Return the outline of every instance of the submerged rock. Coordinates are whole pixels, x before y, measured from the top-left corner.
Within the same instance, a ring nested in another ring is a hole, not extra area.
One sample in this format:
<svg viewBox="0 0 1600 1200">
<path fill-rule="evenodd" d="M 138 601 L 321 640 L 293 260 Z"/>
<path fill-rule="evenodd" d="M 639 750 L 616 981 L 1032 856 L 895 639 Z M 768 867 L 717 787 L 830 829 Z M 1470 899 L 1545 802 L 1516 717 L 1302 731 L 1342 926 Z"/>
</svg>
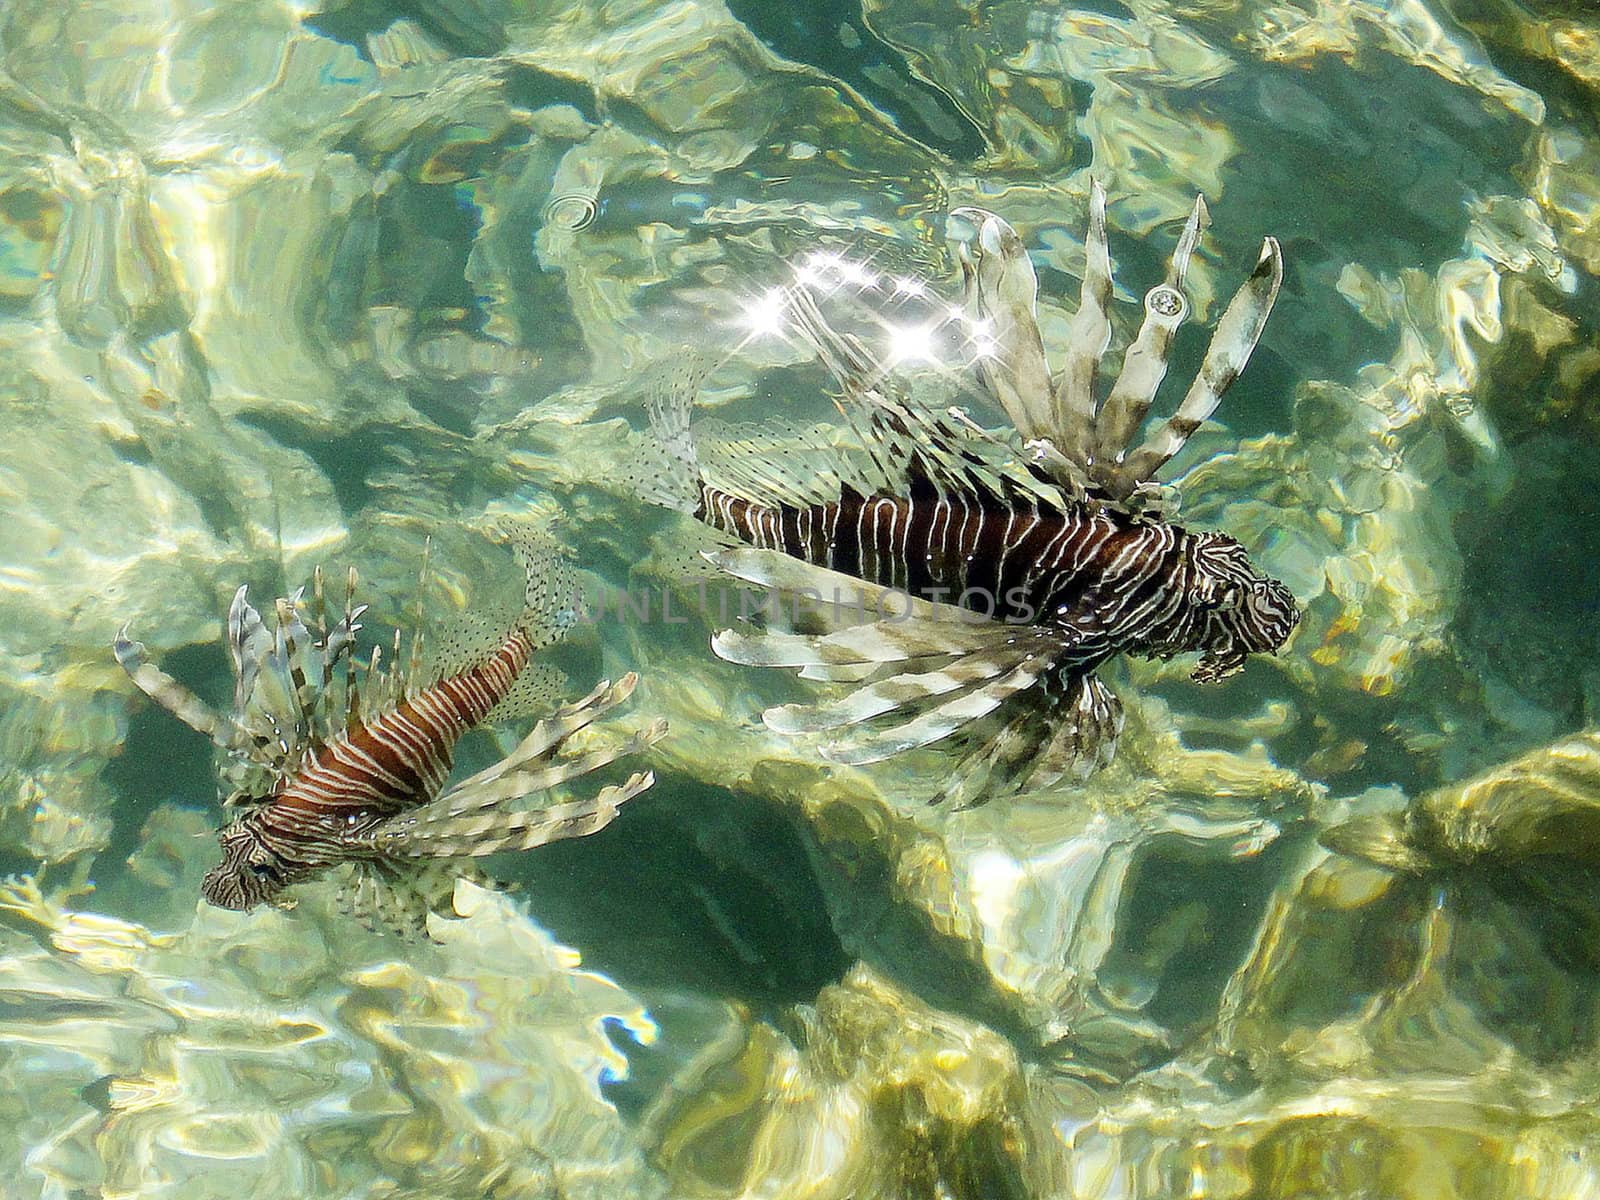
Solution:
<svg viewBox="0 0 1600 1200">
<path fill-rule="evenodd" d="M 1421 796 L 1400 814 L 1362 817 L 1328 830 L 1322 838 L 1334 850 L 1392 869 L 1412 873 L 1450 865 L 1467 865 L 1482 860 L 1492 864 L 1565 857 L 1589 864 L 1600 855 L 1600 733 L 1588 732 L 1566 738 L 1522 756 L 1463 783 L 1440 788 Z"/>
<path fill-rule="evenodd" d="M 247 916 L 206 909 L 181 933 L 160 933 L 135 923 L 61 907 L 25 879 L 0 889 L 0 919 L 32 940 L 11 936 L 0 959 L 0 991 L 5 995 L 6 1095 L 32 1098 L 9 1112 L 1 1155 L 15 1165 L 11 1194 L 28 1199 L 88 1191 L 157 1197 L 393 1197 L 474 1194 L 600 1197 L 664 1195 L 600 1087 L 627 1074 L 627 1062 L 607 1033 L 649 1041 L 655 1027 L 639 1004 L 604 977 L 579 969 L 577 953 L 553 943 L 504 896 L 461 882 L 454 897 L 460 919 L 436 922 L 437 950 L 396 961 L 390 946 L 331 914 L 261 912 Z"/>
<path fill-rule="evenodd" d="M 1032 1195 L 1039 1170 L 1029 1091 L 1014 1049 L 989 1029 L 930 1007 L 862 964 L 795 1014 L 799 1029 L 792 1039 L 768 1024 L 755 1024 L 696 1066 L 694 1083 L 669 1096 L 647 1118 L 654 1158 L 675 1193 L 730 1198 L 757 1194 L 830 1200 L 888 1200 L 909 1196 L 988 1200 Z"/>
</svg>

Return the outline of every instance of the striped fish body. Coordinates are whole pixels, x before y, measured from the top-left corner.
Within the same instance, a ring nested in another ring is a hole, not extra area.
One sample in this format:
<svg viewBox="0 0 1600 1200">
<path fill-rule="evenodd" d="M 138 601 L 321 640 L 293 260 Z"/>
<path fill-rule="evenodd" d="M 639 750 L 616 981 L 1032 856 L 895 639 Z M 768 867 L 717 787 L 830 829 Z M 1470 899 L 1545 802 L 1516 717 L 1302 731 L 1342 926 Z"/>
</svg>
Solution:
<svg viewBox="0 0 1600 1200">
<path fill-rule="evenodd" d="M 507 694 L 530 659 L 534 648 L 525 631 L 517 628 L 486 660 L 427 686 L 368 720 L 353 720 L 348 729 L 328 740 L 272 797 L 223 831 L 224 863 L 205 878 L 205 898 L 223 907 L 250 907 L 254 902 L 247 879 L 227 851 L 233 841 L 244 850 L 243 870 L 276 888 L 306 879 L 319 870 L 343 861 L 381 856 L 368 839 L 372 831 L 398 813 L 433 802 L 452 770 L 455 745 L 466 732 L 480 723 Z"/>
<path fill-rule="evenodd" d="M 314 573 L 309 597 L 303 588 L 274 601 L 270 625 L 250 603 L 245 586 L 238 589 L 228 612 L 226 641 L 235 682 L 233 710 L 220 713 L 150 661 L 142 644 L 119 632 L 112 651 L 137 688 L 223 751 L 223 807 L 236 817 L 218 831 L 223 860 L 204 877 L 201 892 L 210 904 L 238 910 L 289 902 L 284 889 L 327 870 L 335 876 L 341 906 L 368 926 L 426 935 L 429 914 L 446 915 L 455 879 L 477 873 L 467 860 L 588 835 L 608 826 L 624 804 L 653 785 L 653 774 L 642 770 L 592 793 L 543 804 L 523 803 L 651 746 L 667 732 L 659 719 L 627 738 L 573 739 L 629 699 L 639 680 L 631 672 L 566 705 L 557 703 L 565 677 L 532 658 L 539 649 L 560 639 L 573 622 L 574 581 L 559 550 L 529 528 L 509 523 L 500 527 L 524 570 L 523 606 L 514 626 L 461 668 L 459 656 L 478 641 L 470 632 L 447 642 L 448 666 L 423 678 L 421 595 L 409 655 L 402 655 L 403 633 L 396 630 L 392 659 L 381 667 L 381 646 L 358 658 L 355 639 L 368 606 L 355 604 L 356 572 L 348 571 L 343 614 L 330 614 L 321 570 Z M 449 783 L 456 744 L 470 728 L 531 705 L 550 708 L 508 753 L 469 778 Z"/>
<path fill-rule="evenodd" d="M 286 822 L 291 814 L 347 820 L 348 816 L 386 816 L 433 800 L 452 770 L 455 745 L 466 732 L 482 722 L 507 693 L 530 659 L 533 646 L 519 628 L 486 661 L 429 685 L 373 718 L 359 722 L 329 741 L 257 816 L 278 813 Z"/>
<path fill-rule="evenodd" d="M 994 498 L 941 494 L 929 488 L 921 495 L 864 497 L 844 488 L 838 501 L 803 507 L 759 504 L 703 484 L 697 518 L 742 541 L 924 599 L 952 604 L 1012 624 L 1055 624 L 1072 628 L 1078 640 L 1073 664 L 1089 668 L 1120 650 L 1144 647 L 1177 650 L 1185 639 L 1185 610 L 1195 576 L 1192 535 L 1178 525 L 1136 520 L 1121 512 L 1060 511 L 1038 504 L 1008 506 Z"/>
<path fill-rule="evenodd" d="M 1010 417 L 1014 433 L 991 433 L 956 408 L 922 406 L 896 368 L 899 355 L 873 349 L 880 328 L 914 325 L 922 312 L 899 292 L 885 298 L 875 272 L 809 262 L 778 295 L 785 330 L 809 344 L 838 385 L 836 403 L 849 431 L 844 438 L 784 424 L 731 431 L 692 428 L 693 403 L 710 363 L 677 363 L 651 377 L 644 399 L 657 452 L 639 479 L 641 497 L 696 518 L 747 545 L 706 555 L 732 577 L 801 599 L 812 597 L 860 612 L 859 623 L 823 631 L 755 626 L 714 633 L 714 652 L 740 665 L 795 668 L 806 679 L 840 686 L 835 698 L 767 709 L 762 718 L 774 732 L 810 738 L 830 761 L 861 765 L 951 738 L 959 752 L 952 798 L 975 804 L 1008 787 L 1048 787 L 1068 775 L 1083 778 L 1110 760 L 1122 721 L 1121 704 L 1095 671 L 1118 652 L 1161 658 L 1198 651 L 1195 680 L 1213 682 L 1241 670 L 1251 654 L 1277 652 L 1295 628 L 1300 612 L 1288 588 L 1254 567 L 1240 542 L 1222 533 L 1185 529 L 1163 518 L 1171 500 L 1156 476 L 1211 414 L 1250 358 L 1282 284 L 1281 249 L 1267 237 L 1254 269 L 1221 314 L 1198 371 L 1171 415 L 1138 440 L 1168 369 L 1177 330 L 1191 310 L 1184 278 L 1207 215 L 1198 199 L 1176 245 L 1166 279 L 1146 293 L 1143 316 L 1108 392 L 1098 386 L 1113 331 L 1104 191 L 1091 183 L 1082 291 L 1059 368 L 1052 370 L 1036 318 L 1037 277 L 1021 236 L 994 213 L 962 208 L 951 234 L 964 282 L 963 305 L 928 311 L 928 335 L 942 330 L 973 369 L 977 389 Z M 823 302 L 864 333 L 835 326 Z"/>
</svg>

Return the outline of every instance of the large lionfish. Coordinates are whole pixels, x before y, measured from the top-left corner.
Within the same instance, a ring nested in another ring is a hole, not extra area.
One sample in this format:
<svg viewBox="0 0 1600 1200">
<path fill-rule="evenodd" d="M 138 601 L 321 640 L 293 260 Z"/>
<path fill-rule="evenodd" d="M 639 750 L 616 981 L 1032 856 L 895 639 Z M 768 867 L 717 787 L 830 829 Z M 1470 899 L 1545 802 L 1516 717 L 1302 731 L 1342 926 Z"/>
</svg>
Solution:
<svg viewBox="0 0 1600 1200">
<path fill-rule="evenodd" d="M 1240 670 L 1248 654 L 1277 651 L 1299 621 L 1289 590 L 1254 567 L 1241 544 L 1224 533 L 1189 531 L 1166 518 L 1173 497 L 1153 479 L 1208 416 L 1245 365 L 1272 308 L 1283 274 L 1278 244 L 1266 238 L 1257 267 L 1222 314 L 1196 379 L 1174 414 L 1129 452 L 1164 377 L 1175 333 L 1190 309 L 1182 284 L 1206 211 L 1197 199 L 1163 283 L 1146 293 L 1143 320 L 1104 403 L 1096 401 L 1095 374 L 1112 336 L 1107 310 L 1112 290 L 1103 191 L 1093 186 L 1086 271 L 1061 370 L 1051 377 L 1035 315 L 1037 280 L 1021 240 L 1001 218 L 980 209 L 957 210 L 977 234 L 957 246 L 965 282 L 965 308 L 957 308 L 982 390 L 1008 414 L 1020 439 L 987 434 L 957 409 L 934 412 L 914 404 L 894 372 L 857 337 L 829 325 L 815 295 L 878 284 L 862 267 L 816 257 L 778 297 L 783 311 L 836 377 L 859 448 L 793 429 L 716 440 L 688 420 L 704 368 L 685 369 L 658 385 L 647 402 L 663 461 L 643 490 L 749 546 L 707 555 L 732 575 L 763 586 L 845 601 L 877 619 L 819 633 L 723 631 L 713 641 L 719 656 L 743 664 L 796 667 L 804 677 L 856 685 L 839 700 L 767 709 L 765 723 L 783 733 L 816 735 L 825 758 L 863 764 L 959 734 L 970 744 L 950 795 L 975 803 L 1002 785 L 1045 787 L 1069 772 L 1081 779 L 1109 760 L 1122 724 L 1121 704 L 1095 671 L 1118 652 L 1160 657 L 1198 650 L 1197 681 L 1215 681 Z"/>
<path fill-rule="evenodd" d="M 350 569 L 343 613 L 330 623 L 320 568 L 314 575 L 310 600 L 301 591 L 275 602 L 275 628 L 270 631 L 240 586 L 228 615 L 228 644 L 235 681 L 233 712 L 223 716 L 145 659 L 143 646 L 121 633 L 113 646 L 117 659 L 142 691 L 225 751 L 223 807 L 239 815 L 219 831 L 223 860 L 204 877 L 202 895 L 213 905 L 240 910 L 282 900 L 285 889 L 334 867 L 347 870 L 341 897 L 366 920 L 409 932 L 421 928 L 465 863 L 435 862 L 519 850 L 599 831 L 615 817 L 621 805 L 653 784 L 651 772 L 641 772 L 588 798 L 528 810 L 514 803 L 594 770 L 657 740 L 667 728 L 661 720 L 629 738 L 577 753 L 568 745 L 571 736 L 627 699 L 638 681 L 632 673 L 552 712 L 499 762 L 440 793 L 452 769 L 455 744 L 466 731 L 513 708 L 547 698 L 560 674 L 529 663 L 535 651 L 559 638 L 573 619 L 559 555 L 522 531 L 510 530 L 511 540 L 526 573 L 525 608 L 509 632 L 457 669 L 423 675 L 420 627 L 402 664 L 399 630 L 388 667 L 378 647 L 359 665 L 354 645 L 366 605 L 354 606 L 355 572 Z"/>
</svg>

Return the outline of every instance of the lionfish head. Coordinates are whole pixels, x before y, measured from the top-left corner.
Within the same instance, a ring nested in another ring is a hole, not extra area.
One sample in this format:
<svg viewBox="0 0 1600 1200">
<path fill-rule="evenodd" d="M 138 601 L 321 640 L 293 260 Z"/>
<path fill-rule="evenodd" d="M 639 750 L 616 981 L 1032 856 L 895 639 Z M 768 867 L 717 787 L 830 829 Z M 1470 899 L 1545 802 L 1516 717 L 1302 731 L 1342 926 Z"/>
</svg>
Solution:
<svg viewBox="0 0 1600 1200">
<path fill-rule="evenodd" d="M 1198 534 L 1194 554 L 1197 591 L 1207 611 L 1207 620 L 1202 623 L 1198 648 L 1207 656 L 1196 678 L 1218 678 L 1239 668 L 1248 654 L 1276 652 L 1287 640 L 1300 620 L 1300 609 L 1286 585 L 1260 572 L 1251 562 L 1243 546 L 1233 538 L 1217 533 Z"/>
<path fill-rule="evenodd" d="M 222 829 L 218 836 L 222 851 L 222 861 L 205 875 L 201 887 L 202 895 L 209 904 L 232 910 L 244 911 L 274 900 L 292 880 L 283 864 L 242 818 Z"/>
</svg>

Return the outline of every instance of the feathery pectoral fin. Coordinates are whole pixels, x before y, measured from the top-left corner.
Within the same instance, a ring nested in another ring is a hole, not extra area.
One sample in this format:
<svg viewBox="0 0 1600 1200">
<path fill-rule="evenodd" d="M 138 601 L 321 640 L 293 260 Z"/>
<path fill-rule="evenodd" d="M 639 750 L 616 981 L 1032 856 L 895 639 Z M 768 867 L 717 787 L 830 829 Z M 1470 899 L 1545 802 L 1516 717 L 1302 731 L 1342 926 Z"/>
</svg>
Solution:
<svg viewBox="0 0 1600 1200">
<path fill-rule="evenodd" d="M 709 557 L 743 580 L 795 592 L 855 588 L 867 612 L 881 605 L 895 615 L 818 635 L 723 630 L 712 641 L 720 657 L 745 665 L 790 667 L 806 677 L 847 685 L 850 690 L 829 700 L 772 707 L 762 715 L 768 727 L 781 734 L 814 738 L 820 755 L 836 763 L 867 764 L 960 734 L 971 738 L 956 770 L 952 795 L 980 797 L 981 788 L 964 785 L 979 778 L 1036 787 L 1048 786 L 1069 773 L 1084 778 L 1110 759 L 1122 721 L 1119 700 L 1084 665 L 1103 655 L 1103 632 L 1092 622 L 1042 626 L 1004 624 L 957 607 L 919 599 L 769 551 L 742 548 Z"/>
<path fill-rule="evenodd" d="M 1054 734 L 1034 768 L 1031 781 L 1039 785 L 1046 785 L 1064 776 L 1084 779 L 1111 762 L 1124 720 L 1122 704 L 1114 692 L 1093 674 L 1068 674 L 1066 694 L 1054 719 Z"/>
<path fill-rule="evenodd" d="M 341 910 L 371 932 L 393 934 L 406 941 L 416 942 L 428 940 L 427 919 L 430 912 L 438 910 L 441 887 L 435 870 L 408 864 L 403 867 L 377 860 L 350 863 L 343 867 L 336 885 L 335 902 Z"/>
<path fill-rule="evenodd" d="M 963 808 L 981 805 L 1001 796 L 1052 788 L 1065 778 L 1082 781 L 1111 761 L 1123 723 L 1122 706 L 1115 693 L 1093 676 L 1071 666 L 1056 667 L 1042 685 L 998 716 L 1002 723 L 973 731 L 969 749 L 956 767 L 941 799 Z"/>
<path fill-rule="evenodd" d="M 605 743 L 585 753 L 556 758 L 532 768 L 520 767 L 499 774 L 488 780 L 471 780 L 448 791 L 434 802 L 396 822 L 398 830 L 427 827 L 430 821 L 456 818 L 500 807 L 529 795 L 545 791 L 592 772 L 620 758 L 639 752 L 664 736 L 667 727 L 665 720 L 660 719 L 628 738 Z"/>
<path fill-rule="evenodd" d="M 859 592 L 863 611 L 889 609 L 895 615 L 817 635 L 722 630 L 713 639 L 714 650 L 724 659 L 746 665 L 797 667 L 802 675 L 857 685 L 843 697 L 816 704 L 797 704 L 768 709 L 763 718 L 774 731 L 792 735 L 823 734 L 822 753 L 837 762 L 874 762 L 905 749 L 936 742 L 995 710 L 1010 697 L 1030 687 L 1069 652 L 1080 634 L 1068 628 L 1007 625 L 955 606 L 926 601 L 764 551 L 730 551 L 715 560 L 742 579 L 798 591 L 849 587 Z"/>
<path fill-rule="evenodd" d="M 974 653 L 932 670 L 901 673 L 859 688 L 840 699 L 812 705 L 788 705 L 767 710 L 763 717 L 768 727 L 784 734 L 807 734 L 848 727 L 891 713 L 931 704 L 953 693 L 957 699 L 976 691 L 987 691 L 998 670 L 1005 669 L 993 654 Z M 1031 656 L 1024 659 L 1019 668 L 1029 663 Z"/>
<path fill-rule="evenodd" d="M 436 817 L 419 814 L 418 824 L 402 826 L 380 842 L 383 852 L 404 858 L 479 857 L 496 853 L 526 850 L 555 841 L 584 836 L 599 831 L 615 818 L 622 804 L 648 789 L 654 782 L 653 772 L 637 772 L 621 785 L 607 786 L 593 797 L 530 810 L 506 811 L 498 805 L 459 814 L 442 813 Z"/>
<path fill-rule="evenodd" d="M 628 672 L 614 684 L 604 679 L 586 696 L 561 708 L 536 724 L 517 746 L 501 760 L 456 786 L 452 792 L 478 787 L 545 757 L 568 738 L 626 700 L 633 693 L 638 681 L 637 673 Z"/>
<path fill-rule="evenodd" d="M 823 756 L 831 761 L 854 765 L 881 761 L 896 754 L 940 741 L 995 711 L 1006 699 L 1033 686 L 1049 664 L 1048 660 L 1028 660 L 1004 670 L 999 659 L 975 655 L 951 665 L 954 669 L 981 682 L 949 686 L 950 697 L 923 709 L 908 709 L 916 714 L 897 724 L 881 724 L 829 737 L 820 748 Z M 946 671 L 930 672 L 924 678 L 948 677 Z M 902 711 L 898 706 L 885 712 Z"/>
<path fill-rule="evenodd" d="M 916 598 L 899 589 L 885 587 L 853 576 L 809 563 L 776 550 L 739 546 L 703 554 L 705 558 L 723 571 L 746 582 L 778 592 L 808 597 L 816 604 L 837 607 L 842 613 L 891 620 L 949 618 L 959 622 L 965 610 Z"/>
<path fill-rule="evenodd" d="M 550 841 L 587 834 L 605 827 L 621 804 L 649 786 L 654 777 L 639 772 L 621 787 L 606 787 L 595 798 L 530 810 L 512 810 L 512 803 L 583 776 L 652 745 L 667 733 L 667 723 L 659 719 L 627 738 L 606 741 L 583 753 L 564 753 L 570 737 L 630 697 L 639 679 L 631 671 L 614 684 L 604 680 L 589 694 L 537 724 L 516 748 L 498 763 L 460 783 L 429 804 L 393 817 L 362 836 L 363 844 L 387 856 L 402 858 L 462 857 L 525 849 Z"/>
</svg>

